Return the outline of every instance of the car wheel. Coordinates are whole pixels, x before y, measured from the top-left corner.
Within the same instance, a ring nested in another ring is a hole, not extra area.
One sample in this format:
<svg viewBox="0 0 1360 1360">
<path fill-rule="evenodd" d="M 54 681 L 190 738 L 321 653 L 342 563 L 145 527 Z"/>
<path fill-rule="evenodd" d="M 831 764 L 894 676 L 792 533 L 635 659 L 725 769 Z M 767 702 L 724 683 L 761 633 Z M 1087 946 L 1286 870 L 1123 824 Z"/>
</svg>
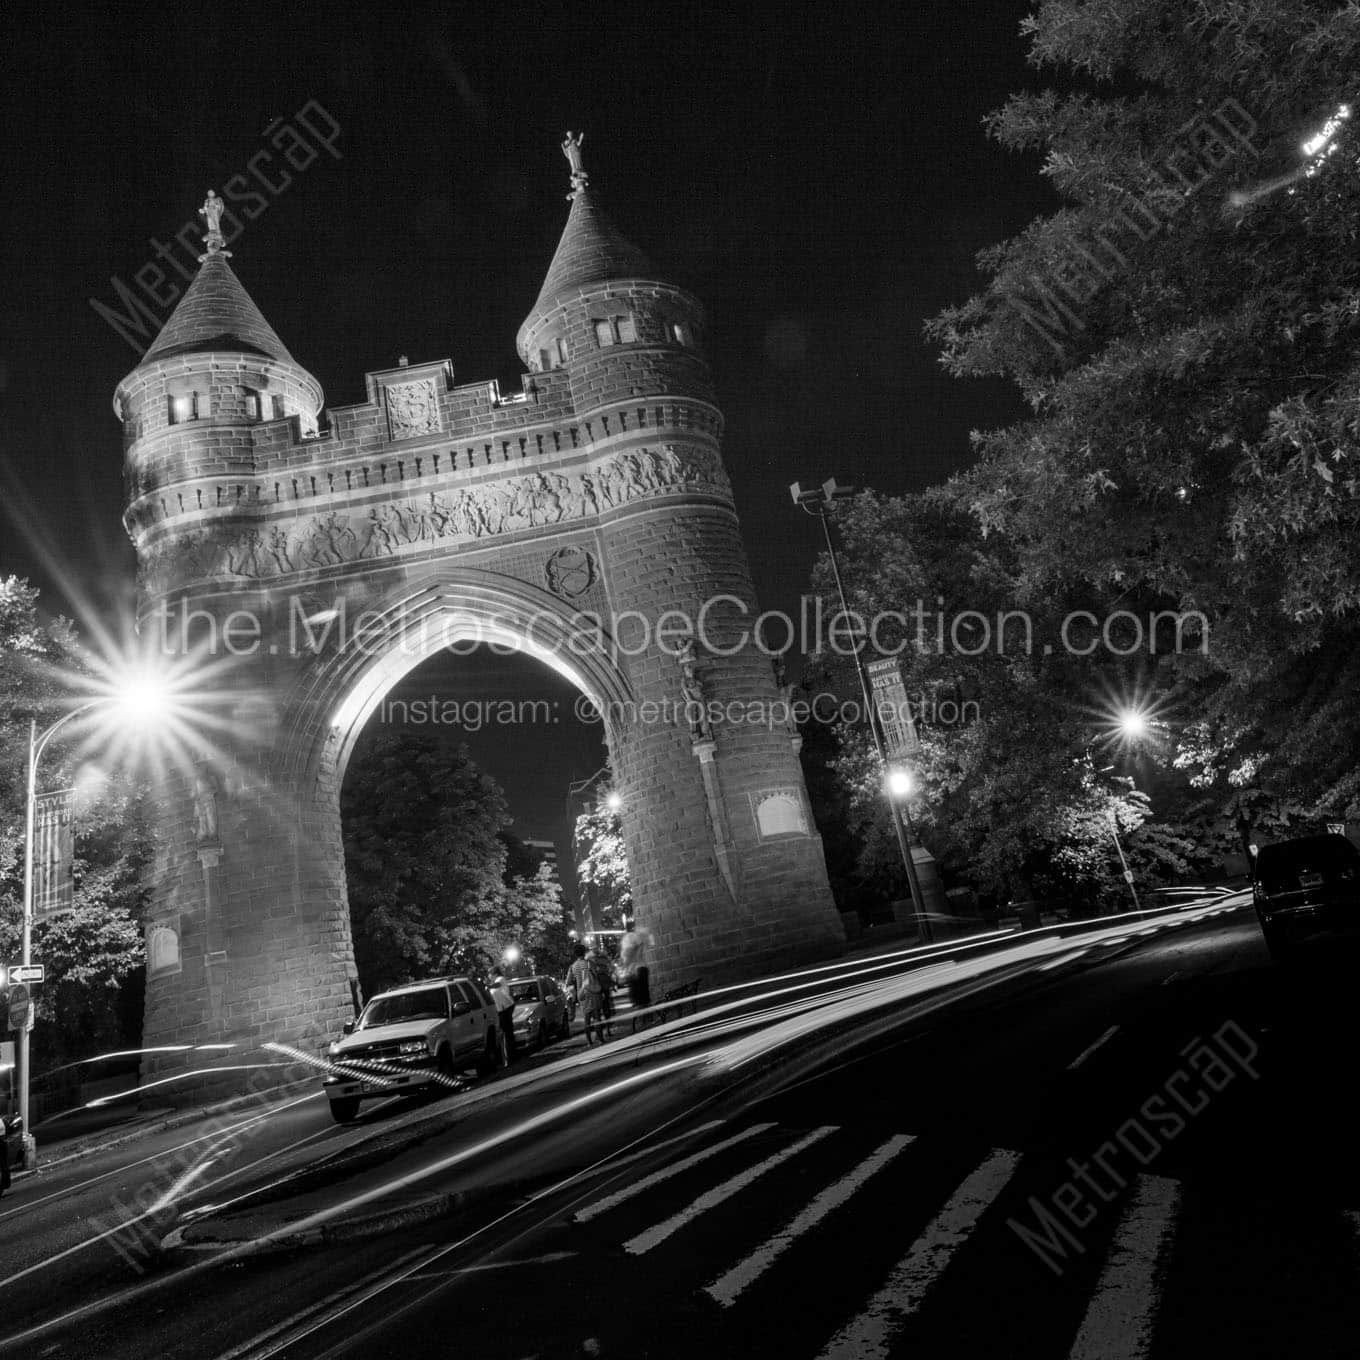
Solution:
<svg viewBox="0 0 1360 1360">
<path fill-rule="evenodd" d="M 351 1121 L 357 1116 L 360 1105 L 360 1099 L 355 1097 L 331 1099 L 329 1103 L 332 1117 L 336 1123 L 345 1123 Z"/>
<path fill-rule="evenodd" d="M 436 1092 L 446 1093 L 454 1087 L 457 1081 L 457 1070 L 455 1066 L 450 1048 L 446 1046 L 439 1050 L 437 1058 L 437 1069 L 440 1079 L 435 1085 Z"/>
</svg>

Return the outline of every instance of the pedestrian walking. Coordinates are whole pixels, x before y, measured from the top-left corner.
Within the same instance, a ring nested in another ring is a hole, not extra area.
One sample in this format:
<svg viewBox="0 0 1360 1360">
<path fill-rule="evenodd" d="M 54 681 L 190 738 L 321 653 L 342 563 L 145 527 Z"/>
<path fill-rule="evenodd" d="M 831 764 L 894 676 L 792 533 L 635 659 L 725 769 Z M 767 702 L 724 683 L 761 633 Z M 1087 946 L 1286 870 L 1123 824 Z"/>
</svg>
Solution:
<svg viewBox="0 0 1360 1360">
<path fill-rule="evenodd" d="M 643 1010 L 651 1005 L 650 990 L 650 952 L 655 943 L 651 933 L 644 928 L 638 927 L 634 917 L 620 943 L 620 960 L 621 968 L 628 985 L 630 997 L 634 1010 Z"/>
<path fill-rule="evenodd" d="M 600 985 L 601 1013 L 601 1032 L 603 1038 L 612 1038 L 612 1021 L 614 1013 L 612 994 L 614 987 L 614 972 L 612 963 L 602 948 L 597 945 L 588 950 L 587 960 L 595 972 Z"/>
<path fill-rule="evenodd" d="M 497 1009 L 497 1016 L 505 1045 L 507 1062 L 515 1060 L 517 1053 L 513 1022 L 514 1002 L 503 977 L 496 977 L 493 982 L 491 993 Z"/>
<path fill-rule="evenodd" d="M 568 974 L 576 996 L 579 1010 L 584 1022 L 585 1033 L 588 1047 L 595 1042 L 596 1034 L 603 1043 L 601 989 L 597 972 L 588 960 L 585 945 L 578 943 L 574 948 L 574 959 Z"/>
</svg>

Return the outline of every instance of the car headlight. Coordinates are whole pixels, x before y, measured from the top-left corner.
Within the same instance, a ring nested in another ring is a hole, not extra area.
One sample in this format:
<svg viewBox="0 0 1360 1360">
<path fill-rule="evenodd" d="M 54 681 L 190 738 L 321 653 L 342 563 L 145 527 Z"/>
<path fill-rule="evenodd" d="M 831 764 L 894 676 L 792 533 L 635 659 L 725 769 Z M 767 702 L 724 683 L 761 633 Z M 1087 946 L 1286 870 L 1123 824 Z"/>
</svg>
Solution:
<svg viewBox="0 0 1360 1360">
<path fill-rule="evenodd" d="M 331 1058 L 338 1058 L 341 1053 L 339 1042 L 334 1042 L 329 1045 L 328 1054 Z"/>
<path fill-rule="evenodd" d="M 401 1043 L 398 1051 L 403 1056 L 409 1056 L 420 1055 L 428 1053 L 428 1048 L 425 1040 L 406 1040 Z"/>
</svg>

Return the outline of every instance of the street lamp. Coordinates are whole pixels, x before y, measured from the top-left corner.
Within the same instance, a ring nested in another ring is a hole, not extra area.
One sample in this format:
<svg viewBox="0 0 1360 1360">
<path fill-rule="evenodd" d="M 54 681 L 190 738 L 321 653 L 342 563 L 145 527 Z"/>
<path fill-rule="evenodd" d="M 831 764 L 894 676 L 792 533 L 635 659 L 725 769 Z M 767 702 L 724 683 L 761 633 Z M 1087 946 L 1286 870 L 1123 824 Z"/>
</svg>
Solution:
<svg viewBox="0 0 1360 1360">
<path fill-rule="evenodd" d="M 831 530 L 828 509 L 832 502 L 854 496 L 859 489 L 834 477 L 815 487 L 805 487 L 795 482 L 789 486 L 792 501 L 807 513 L 820 519 L 843 618 L 849 619 L 850 611 Z M 921 882 L 911 848 L 915 838 L 906 799 L 909 788 L 902 795 L 895 792 L 889 800 L 893 824 L 914 905 L 918 928 L 923 942 L 931 942 L 932 934 Z M 852 649 L 864 707 L 881 768 L 886 772 L 891 787 L 893 778 L 877 713 L 872 701 L 870 687 L 858 641 Z"/>
<path fill-rule="evenodd" d="M 605 804 L 609 811 L 614 812 L 619 811 L 622 806 L 622 797 L 617 791 L 611 790 L 606 797 Z"/>
<path fill-rule="evenodd" d="M 167 697 L 165 687 L 149 673 L 125 680 L 120 689 L 84 703 L 64 715 L 39 734 L 35 720 L 31 720 L 27 763 L 22 938 L 22 963 L 26 969 L 32 964 L 32 928 L 34 916 L 34 843 L 37 791 L 37 774 L 40 760 L 52 739 L 77 718 L 100 709 L 116 713 L 135 724 L 142 724 L 161 713 Z M 29 1035 L 33 1025 L 33 1012 L 31 1008 L 28 1017 L 18 1035 L 17 1054 L 19 1073 L 19 1111 L 23 1130 L 25 1163 L 30 1165 L 36 1156 L 36 1145 L 30 1130 L 30 1048 Z"/>
</svg>

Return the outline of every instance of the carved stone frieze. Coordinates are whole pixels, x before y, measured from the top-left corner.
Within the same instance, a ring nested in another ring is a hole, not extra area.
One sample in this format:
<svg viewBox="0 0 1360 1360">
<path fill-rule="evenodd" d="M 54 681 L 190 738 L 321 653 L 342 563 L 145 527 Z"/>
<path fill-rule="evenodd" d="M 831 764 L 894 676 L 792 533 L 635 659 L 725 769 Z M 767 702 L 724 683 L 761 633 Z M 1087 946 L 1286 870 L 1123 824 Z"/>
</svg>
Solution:
<svg viewBox="0 0 1360 1360">
<path fill-rule="evenodd" d="M 446 542 L 486 540 L 500 535 L 579 522 L 649 498 L 691 489 L 730 495 L 730 488 L 718 458 L 704 446 L 669 443 L 619 452 L 573 473 L 538 471 L 475 486 L 382 503 L 351 512 L 342 508 L 263 526 L 196 528 L 166 543 L 144 566 L 144 585 L 152 591 L 167 577 L 175 583 L 217 577 L 260 580 L 357 561 L 376 561 Z M 549 583 L 578 579 L 576 570 L 549 571 Z"/>
</svg>

